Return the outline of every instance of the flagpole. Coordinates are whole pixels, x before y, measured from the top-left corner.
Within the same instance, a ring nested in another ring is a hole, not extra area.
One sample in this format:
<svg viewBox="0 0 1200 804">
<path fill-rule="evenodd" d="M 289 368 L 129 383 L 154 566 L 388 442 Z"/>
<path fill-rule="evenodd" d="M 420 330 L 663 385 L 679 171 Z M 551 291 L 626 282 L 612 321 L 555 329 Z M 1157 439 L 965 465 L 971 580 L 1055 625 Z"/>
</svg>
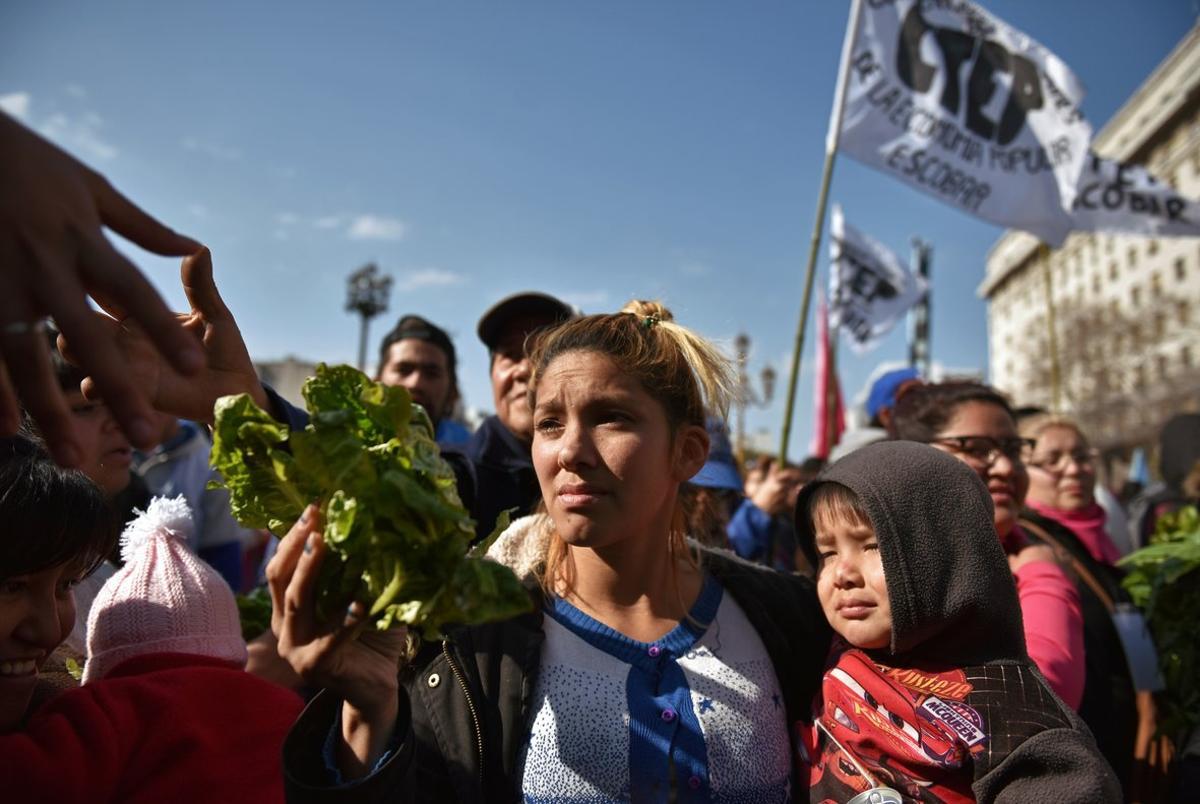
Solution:
<svg viewBox="0 0 1200 804">
<path fill-rule="evenodd" d="M 1055 416 L 1061 415 L 1061 374 L 1056 332 L 1056 312 L 1053 297 L 1053 288 L 1050 258 L 1050 246 L 1044 242 L 1039 245 L 1039 253 L 1043 266 L 1043 273 L 1047 310 L 1047 329 L 1051 376 L 1051 413 Z"/>
<path fill-rule="evenodd" d="M 827 335 L 829 339 L 828 357 L 826 369 L 828 377 L 826 381 L 826 420 L 824 424 L 826 431 L 826 442 L 828 449 L 827 457 L 836 445 L 837 437 L 838 396 L 840 392 L 840 388 L 837 369 L 837 362 L 840 327 L 836 328 L 829 332 L 827 323 Z"/>
<path fill-rule="evenodd" d="M 781 467 L 787 464 L 787 451 L 793 415 L 795 396 L 815 274 L 816 263 L 827 207 L 828 194 L 840 133 L 844 109 L 844 98 L 849 75 L 849 63 L 860 20 L 861 0 L 852 0 L 849 20 L 843 46 L 829 129 L 827 136 L 825 158 L 803 289 L 799 321 L 797 326 L 782 427 L 779 460 Z"/>
</svg>

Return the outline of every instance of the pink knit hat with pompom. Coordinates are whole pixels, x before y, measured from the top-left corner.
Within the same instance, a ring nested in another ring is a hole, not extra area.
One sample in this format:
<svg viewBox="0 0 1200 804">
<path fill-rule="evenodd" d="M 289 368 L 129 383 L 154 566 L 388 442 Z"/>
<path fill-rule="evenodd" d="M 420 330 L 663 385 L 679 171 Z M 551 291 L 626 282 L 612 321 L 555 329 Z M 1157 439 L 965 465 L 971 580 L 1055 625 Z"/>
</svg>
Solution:
<svg viewBox="0 0 1200 804">
<path fill-rule="evenodd" d="M 104 677 L 118 664 L 135 656 L 157 653 L 192 653 L 245 665 L 247 654 L 234 595 L 220 575 L 186 547 L 193 527 L 191 513 L 182 495 L 173 499 L 154 498 L 145 512 L 127 526 L 120 540 L 124 566 L 105 583 L 94 600 L 87 622 L 88 657 L 83 676 L 84 683 Z"/>
</svg>

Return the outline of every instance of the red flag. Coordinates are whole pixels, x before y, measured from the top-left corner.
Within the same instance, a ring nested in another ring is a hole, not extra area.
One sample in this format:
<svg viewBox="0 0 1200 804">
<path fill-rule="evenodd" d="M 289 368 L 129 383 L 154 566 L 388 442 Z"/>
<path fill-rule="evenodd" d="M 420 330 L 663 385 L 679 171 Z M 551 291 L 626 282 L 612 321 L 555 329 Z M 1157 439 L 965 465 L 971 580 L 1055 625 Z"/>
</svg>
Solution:
<svg viewBox="0 0 1200 804">
<path fill-rule="evenodd" d="M 823 459 L 827 458 L 832 447 L 837 444 L 844 429 L 844 413 L 836 369 L 836 360 L 828 326 L 828 313 L 824 295 L 819 295 L 817 321 L 818 327 L 816 369 L 816 380 L 814 384 L 814 426 L 811 450 L 812 455 Z"/>
</svg>

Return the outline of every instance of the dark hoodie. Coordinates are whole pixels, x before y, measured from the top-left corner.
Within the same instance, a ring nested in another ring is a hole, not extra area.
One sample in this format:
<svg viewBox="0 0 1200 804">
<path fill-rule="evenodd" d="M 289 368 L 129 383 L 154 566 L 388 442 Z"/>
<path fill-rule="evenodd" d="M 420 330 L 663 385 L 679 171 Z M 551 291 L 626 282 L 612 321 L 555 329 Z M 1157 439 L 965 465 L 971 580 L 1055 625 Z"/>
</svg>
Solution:
<svg viewBox="0 0 1200 804">
<path fill-rule="evenodd" d="M 1119 802 L 1120 788 L 1083 723 L 1051 691 L 1026 654 L 1019 603 L 1011 572 L 994 530 L 991 500 L 980 478 L 962 462 L 925 444 L 895 441 L 868 445 L 830 466 L 802 491 L 797 503 L 796 529 L 800 546 L 818 567 L 809 504 L 816 487 L 825 482 L 839 483 L 855 493 L 873 525 L 882 560 L 893 621 L 890 648 L 873 651 L 845 650 L 831 655 L 825 686 L 825 725 L 847 745 L 866 749 L 855 757 L 879 778 L 912 800 L 939 801 L 973 796 L 981 801 Z M 845 800 L 865 788 L 861 777 L 831 744 L 813 752 L 810 801 Z M 845 696 L 837 712 L 833 692 Z M 841 684 L 848 671 L 855 681 Z"/>
<path fill-rule="evenodd" d="M 1157 525 L 1157 520 L 1162 516 L 1196 500 L 1183 487 L 1186 479 L 1200 461 L 1200 413 L 1187 413 L 1174 416 L 1164 426 L 1160 435 L 1160 468 L 1163 481 L 1146 487 L 1129 505 L 1130 533 L 1135 549 L 1148 545 Z"/>
</svg>

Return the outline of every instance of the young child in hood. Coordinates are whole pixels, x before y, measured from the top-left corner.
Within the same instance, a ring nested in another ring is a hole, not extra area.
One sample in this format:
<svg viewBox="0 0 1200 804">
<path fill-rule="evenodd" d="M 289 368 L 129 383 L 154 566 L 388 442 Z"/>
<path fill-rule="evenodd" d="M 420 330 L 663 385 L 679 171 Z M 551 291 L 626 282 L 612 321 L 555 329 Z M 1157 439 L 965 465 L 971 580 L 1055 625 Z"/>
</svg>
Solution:
<svg viewBox="0 0 1200 804">
<path fill-rule="evenodd" d="M 845 802 L 872 788 L 889 787 L 901 796 L 878 801 L 963 802 L 1119 802 L 1121 789 L 1083 723 L 1052 691 L 1026 655 L 1019 605 L 1010 570 L 994 532 L 989 494 L 975 473 L 962 462 L 925 444 L 885 442 L 867 446 L 834 464 L 803 489 L 796 506 L 797 537 L 817 572 L 818 595 L 835 637 L 811 726 L 803 723 L 801 782 L 807 771 L 811 802 Z"/>
<path fill-rule="evenodd" d="M 171 802 L 283 802 L 281 748 L 285 735 L 303 706 L 296 694 L 244 672 L 246 649 L 232 592 L 218 574 L 186 548 L 192 521 L 185 501 L 181 498 L 152 500 L 146 513 L 130 524 L 121 538 L 124 567 L 105 583 L 92 606 L 88 623 L 88 654 L 81 687 L 58 696 L 38 710 L 23 731 L 0 736 L 0 787 L 6 800 L 29 802 Z"/>
</svg>

